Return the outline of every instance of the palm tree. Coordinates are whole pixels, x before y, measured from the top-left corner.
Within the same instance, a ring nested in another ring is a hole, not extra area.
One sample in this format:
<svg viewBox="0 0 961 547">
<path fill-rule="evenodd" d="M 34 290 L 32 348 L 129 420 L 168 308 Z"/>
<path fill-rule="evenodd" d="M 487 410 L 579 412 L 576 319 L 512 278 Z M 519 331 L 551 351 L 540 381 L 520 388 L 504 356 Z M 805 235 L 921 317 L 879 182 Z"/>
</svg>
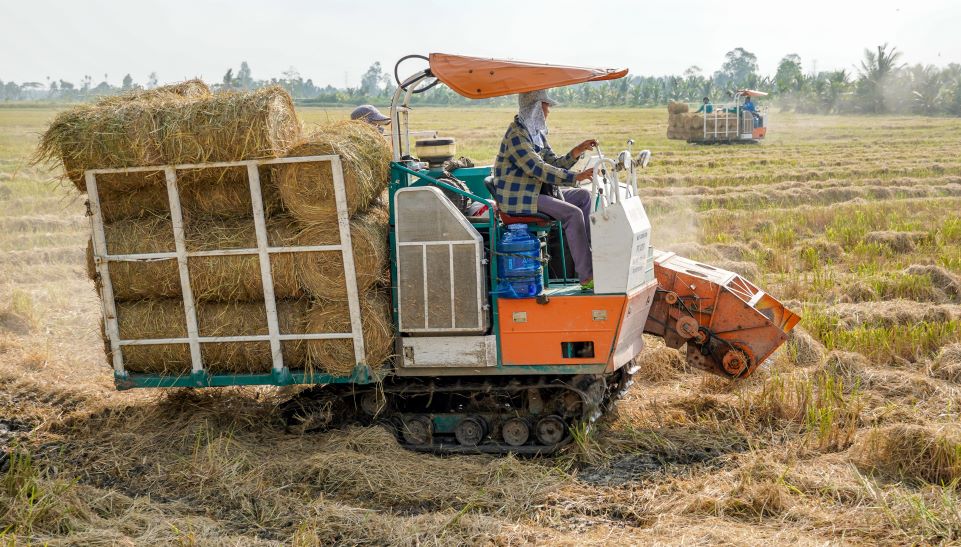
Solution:
<svg viewBox="0 0 961 547">
<path fill-rule="evenodd" d="M 846 70 L 842 69 L 825 74 L 824 80 L 825 84 L 819 91 L 819 98 L 825 113 L 829 113 L 840 109 L 839 103 L 841 96 L 848 92 L 850 85 L 849 75 Z"/>
<path fill-rule="evenodd" d="M 882 113 L 886 111 L 884 96 L 884 87 L 892 73 L 901 68 L 897 63 L 902 54 L 893 47 L 889 48 L 886 42 L 883 46 L 877 46 L 877 52 L 865 48 L 864 59 L 860 65 L 860 73 L 859 86 L 868 102 L 866 108 L 869 112 Z"/>
<path fill-rule="evenodd" d="M 935 115 L 940 108 L 940 104 L 944 100 L 942 72 L 932 65 L 924 66 L 919 64 L 908 70 L 911 83 L 913 108 L 918 113 L 928 115 Z"/>
</svg>

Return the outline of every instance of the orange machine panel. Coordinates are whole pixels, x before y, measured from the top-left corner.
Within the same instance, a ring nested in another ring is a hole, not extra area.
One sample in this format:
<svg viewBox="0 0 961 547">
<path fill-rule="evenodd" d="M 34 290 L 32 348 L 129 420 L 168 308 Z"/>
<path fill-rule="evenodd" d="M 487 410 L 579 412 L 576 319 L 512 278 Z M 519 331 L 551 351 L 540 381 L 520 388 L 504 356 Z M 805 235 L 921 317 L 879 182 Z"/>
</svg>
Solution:
<svg viewBox="0 0 961 547">
<path fill-rule="evenodd" d="M 534 298 L 498 300 L 502 360 L 504 365 L 539 365 L 606 364 L 610 358 L 626 298 L 622 295 L 606 296 L 585 295 L 581 296 L 553 296 L 546 304 L 539 304 Z"/>
<path fill-rule="evenodd" d="M 552 88 L 586 82 L 618 79 L 627 75 L 629 69 L 598 68 L 576 67 L 463 56 L 439 53 L 431 53 L 429 57 L 430 69 L 434 76 L 460 95 L 473 99 L 487 98 Z"/>
</svg>

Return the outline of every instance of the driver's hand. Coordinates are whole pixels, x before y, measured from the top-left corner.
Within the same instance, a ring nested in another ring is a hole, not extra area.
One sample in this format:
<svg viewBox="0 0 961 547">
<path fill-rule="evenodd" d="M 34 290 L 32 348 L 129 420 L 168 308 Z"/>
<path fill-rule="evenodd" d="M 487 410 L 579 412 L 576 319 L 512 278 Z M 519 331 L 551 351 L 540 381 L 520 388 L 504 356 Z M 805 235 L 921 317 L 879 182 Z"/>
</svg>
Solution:
<svg viewBox="0 0 961 547">
<path fill-rule="evenodd" d="M 588 139 L 576 146 L 572 149 L 571 154 L 574 157 L 578 157 L 588 150 L 596 147 L 598 143 L 596 139 Z"/>
<path fill-rule="evenodd" d="M 580 182 L 591 179 L 594 171 L 592 167 L 577 174 L 575 178 L 575 182 Z"/>
</svg>

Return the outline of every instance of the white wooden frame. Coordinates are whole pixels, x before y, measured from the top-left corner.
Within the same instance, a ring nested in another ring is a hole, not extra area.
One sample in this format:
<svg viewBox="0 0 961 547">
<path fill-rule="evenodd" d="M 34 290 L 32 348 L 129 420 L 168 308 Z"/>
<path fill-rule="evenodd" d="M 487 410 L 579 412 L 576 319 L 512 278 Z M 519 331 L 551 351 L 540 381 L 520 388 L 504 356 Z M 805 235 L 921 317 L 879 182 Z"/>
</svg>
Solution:
<svg viewBox="0 0 961 547">
<path fill-rule="evenodd" d="M 190 346 L 192 373 L 202 373 L 204 369 L 200 349 L 200 343 L 269 341 L 271 349 L 273 371 L 278 374 L 286 369 L 281 349 L 281 342 L 295 340 L 352 339 L 356 364 L 365 363 L 365 350 L 345 188 L 341 158 L 336 154 L 272 159 L 112 169 L 96 169 L 84 171 L 90 207 L 95 268 L 101 279 L 100 290 L 106 332 L 110 342 L 115 375 L 126 376 L 121 349 L 126 346 L 185 343 Z M 340 243 L 335 245 L 273 247 L 269 245 L 258 170 L 259 166 L 308 162 L 331 162 L 340 239 Z M 346 333 L 280 334 L 270 263 L 270 254 L 337 251 L 342 253 L 352 331 Z M 177 182 L 177 170 L 221 168 L 245 167 L 247 171 L 257 243 L 257 247 L 250 249 L 227 249 L 203 251 L 187 251 L 184 232 L 182 209 Z M 195 303 L 189 277 L 187 259 L 192 256 L 257 255 L 259 259 L 268 329 L 268 335 L 228 336 L 203 337 L 199 335 Z M 105 232 L 96 177 L 101 174 L 146 172 L 164 171 L 175 242 L 175 252 L 169 252 L 110 255 L 107 251 Z M 109 262 L 169 260 L 176 259 L 178 263 L 187 331 L 187 338 L 136 339 L 132 340 L 120 338 L 116 304 L 109 269 Z"/>
</svg>

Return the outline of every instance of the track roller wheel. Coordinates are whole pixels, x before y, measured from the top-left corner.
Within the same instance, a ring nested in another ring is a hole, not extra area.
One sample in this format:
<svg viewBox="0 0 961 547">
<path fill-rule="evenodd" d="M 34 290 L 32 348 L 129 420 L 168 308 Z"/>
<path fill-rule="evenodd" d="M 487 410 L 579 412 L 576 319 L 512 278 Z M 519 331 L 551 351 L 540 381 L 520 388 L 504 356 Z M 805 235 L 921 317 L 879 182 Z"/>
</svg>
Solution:
<svg viewBox="0 0 961 547">
<path fill-rule="evenodd" d="M 431 443 L 433 432 L 433 422 L 429 417 L 421 415 L 410 418 L 404 419 L 401 432 L 406 443 L 413 445 L 427 445 Z"/>
<path fill-rule="evenodd" d="M 385 408 L 386 402 L 381 393 L 372 390 L 361 394 L 359 402 L 360 408 L 365 415 L 370 416 L 376 416 Z"/>
<path fill-rule="evenodd" d="M 521 418 L 515 417 L 507 420 L 503 423 L 501 434 L 506 444 L 516 447 L 523 445 L 530 439 L 530 426 L 528 422 Z"/>
<path fill-rule="evenodd" d="M 540 419 L 537 423 L 535 429 L 536 438 L 541 444 L 549 446 L 559 443 L 564 437 L 566 430 L 566 426 L 563 420 L 557 416 L 553 415 Z"/>
<path fill-rule="evenodd" d="M 455 427 L 455 437 L 459 444 L 466 446 L 477 446 L 484 438 L 487 434 L 487 427 L 486 420 L 479 416 L 466 416 Z"/>
</svg>

